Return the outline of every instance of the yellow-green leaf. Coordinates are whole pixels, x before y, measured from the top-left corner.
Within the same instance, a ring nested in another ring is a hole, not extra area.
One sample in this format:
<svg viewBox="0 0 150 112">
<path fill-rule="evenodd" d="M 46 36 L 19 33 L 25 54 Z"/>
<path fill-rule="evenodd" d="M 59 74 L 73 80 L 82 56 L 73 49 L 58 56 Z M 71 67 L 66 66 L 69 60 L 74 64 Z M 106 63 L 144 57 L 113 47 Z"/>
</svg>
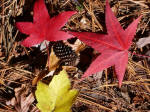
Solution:
<svg viewBox="0 0 150 112">
<path fill-rule="evenodd" d="M 38 102 L 37 107 L 43 112 L 71 112 L 71 107 L 73 103 L 73 102 L 77 96 L 78 92 L 78 91 L 74 89 L 70 90 L 71 86 L 71 84 L 66 72 L 66 71 L 62 70 L 58 75 L 54 76 L 52 80 L 49 85 L 49 86 L 41 82 L 38 83 L 36 92 L 35 93 Z"/>
</svg>

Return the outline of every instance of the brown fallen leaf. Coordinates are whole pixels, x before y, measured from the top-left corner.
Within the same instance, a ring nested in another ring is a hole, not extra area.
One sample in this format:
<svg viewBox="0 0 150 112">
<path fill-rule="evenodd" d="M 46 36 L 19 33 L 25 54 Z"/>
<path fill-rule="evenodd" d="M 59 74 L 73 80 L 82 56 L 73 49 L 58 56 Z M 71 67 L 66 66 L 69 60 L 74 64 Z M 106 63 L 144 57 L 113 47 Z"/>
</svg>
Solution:
<svg viewBox="0 0 150 112">
<path fill-rule="evenodd" d="M 66 41 L 65 44 L 73 48 L 71 49 L 74 50 L 78 56 L 80 55 L 79 52 L 80 52 L 87 48 L 87 45 L 78 39 L 77 39 L 74 44 L 71 44 Z"/>
<path fill-rule="evenodd" d="M 56 70 L 59 66 L 60 64 L 60 60 L 55 54 L 53 50 L 53 48 L 52 46 L 50 56 L 47 62 L 47 65 L 50 71 Z"/>
<path fill-rule="evenodd" d="M 29 95 L 29 88 L 27 88 L 27 86 L 23 84 L 21 87 L 17 88 L 15 88 L 14 92 L 15 90 L 15 97 L 14 97 L 10 100 L 5 103 L 8 105 L 14 106 L 17 112 L 28 112 L 31 105 L 35 99 L 34 98 L 33 94 L 31 92 Z"/>
<path fill-rule="evenodd" d="M 48 70 L 46 69 L 41 71 L 39 73 L 39 70 L 36 77 L 34 77 L 34 79 L 32 81 L 32 86 L 35 86 L 37 83 L 39 81 L 48 74 Z"/>
<path fill-rule="evenodd" d="M 148 44 L 150 44 L 150 36 L 148 37 L 147 37 L 139 39 L 137 43 L 136 43 L 138 48 L 141 48 L 147 45 Z"/>
</svg>

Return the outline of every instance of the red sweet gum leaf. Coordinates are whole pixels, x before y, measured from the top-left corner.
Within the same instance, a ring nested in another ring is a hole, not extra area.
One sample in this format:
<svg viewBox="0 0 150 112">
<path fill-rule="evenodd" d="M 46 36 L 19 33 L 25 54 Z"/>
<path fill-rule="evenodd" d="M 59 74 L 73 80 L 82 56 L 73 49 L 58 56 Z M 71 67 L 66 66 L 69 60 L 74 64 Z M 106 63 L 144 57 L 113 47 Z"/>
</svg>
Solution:
<svg viewBox="0 0 150 112">
<path fill-rule="evenodd" d="M 44 5 L 44 0 L 37 0 L 34 5 L 34 10 L 33 8 L 34 13 L 33 16 L 34 14 L 33 19 L 34 22 L 32 23 L 37 23 L 37 25 L 40 24 L 44 24 L 48 22 L 50 18 L 50 17 L 46 8 L 45 3 Z"/>
<path fill-rule="evenodd" d="M 45 5 L 44 0 L 36 0 L 33 11 L 34 11 L 33 18 L 33 22 L 18 22 L 17 21 L 16 26 L 19 30 L 19 31 L 28 35 L 29 35 L 21 44 L 27 47 L 30 47 L 34 45 L 39 44 L 43 41 L 45 40 L 52 41 L 65 40 L 69 38 L 74 37 L 72 35 L 68 34 L 68 32 L 61 31 L 61 27 L 63 27 L 71 16 L 77 12 L 75 11 L 69 11 L 61 13 L 57 16 L 50 19 L 48 12 Z"/>
<path fill-rule="evenodd" d="M 76 13 L 76 11 L 66 11 L 68 12 L 63 12 L 57 16 L 52 18 L 49 23 L 48 26 L 48 31 L 46 40 L 50 41 L 65 40 L 70 38 L 73 37 L 72 35 L 67 32 L 62 31 L 60 30 L 62 26 L 63 27 L 68 20 L 72 15 Z"/>
<path fill-rule="evenodd" d="M 126 30 L 123 29 L 117 19 L 114 15 L 109 5 L 108 0 L 106 0 L 106 11 L 105 15 L 106 19 L 107 35 L 101 34 L 92 33 L 88 32 L 68 32 L 75 36 L 79 38 L 80 40 L 84 42 L 88 45 L 93 47 L 95 49 L 101 53 L 101 55 L 96 58 L 84 74 L 82 78 L 84 78 L 109 67 L 115 65 L 115 69 L 119 83 L 119 87 L 121 87 L 122 82 L 126 68 L 128 61 L 128 50 L 132 42 L 132 38 L 133 39 L 136 32 L 136 28 L 141 17 L 140 17 L 130 24 Z"/>
</svg>

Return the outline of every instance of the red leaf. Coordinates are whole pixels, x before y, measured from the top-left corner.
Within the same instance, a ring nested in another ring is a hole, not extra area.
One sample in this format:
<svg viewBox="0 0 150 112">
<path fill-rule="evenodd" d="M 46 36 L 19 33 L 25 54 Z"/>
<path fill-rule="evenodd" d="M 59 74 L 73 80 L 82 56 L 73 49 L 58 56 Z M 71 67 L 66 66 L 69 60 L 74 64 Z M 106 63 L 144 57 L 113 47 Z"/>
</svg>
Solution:
<svg viewBox="0 0 150 112">
<path fill-rule="evenodd" d="M 45 40 L 51 41 L 64 40 L 68 39 L 69 38 L 73 37 L 72 35 L 68 34 L 68 32 L 61 31 L 61 27 L 63 27 L 68 20 L 72 15 L 76 13 L 75 11 L 70 11 L 64 12 L 55 17 L 54 17 L 50 19 L 48 12 L 44 3 L 44 0 L 36 0 L 33 11 L 34 11 L 33 18 L 33 23 L 31 22 L 17 22 L 16 25 L 17 27 L 20 31 L 21 32 L 26 34 L 29 35 L 21 44 L 27 47 L 31 47 L 32 46 L 40 43 Z"/>
<path fill-rule="evenodd" d="M 140 17 L 137 19 L 132 23 L 129 26 L 126 30 L 123 29 L 117 19 L 114 15 L 109 5 L 108 0 L 106 0 L 106 14 L 105 12 L 107 32 L 108 33 L 107 35 L 101 34 L 92 33 L 88 32 L 69 32 L 72 34 L 77 37 L 82 41 L 86 43 L 87 45 L 91 46 L 95 49 L 101 53 L 101 55 L 96 58 L 92 63 L 85 73 L 84 72 L 83 78 L 84 78 L 109 67 L 115 65 L 115 69 L 119 83 L 119 87 L 121 87 L 121 86 L 125 71 L 128 61 L 128 50 L 132 42 L 132 38 L 133 39 L 136 32 L 136 28 L 141 17 Z"/>
<path fill-rule="evenodd" d="M 75 11 L 66 11 L 68 12 L 64 12 L 55 17 L 53 17 L 50 21 L 48 25 L 48 31 L 46 40 L 51 41 L 61 40 L 65 40 L 70 38 L 73 37 L 72 35 L 67 32 L 62 31 L 60 30 L 62 26 L 63 27 L 68 20 L 72 15 L 76 13 Z"/>
</svg>

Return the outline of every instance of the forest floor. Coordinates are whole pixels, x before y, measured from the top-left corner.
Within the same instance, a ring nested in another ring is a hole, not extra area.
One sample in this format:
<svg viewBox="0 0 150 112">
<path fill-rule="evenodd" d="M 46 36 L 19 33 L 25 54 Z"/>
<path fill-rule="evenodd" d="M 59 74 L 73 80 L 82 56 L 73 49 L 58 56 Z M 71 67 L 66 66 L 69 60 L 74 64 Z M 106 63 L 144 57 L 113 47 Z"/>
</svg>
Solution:
<svg viewBox="0 0 150 112">
<path fill-rule="evenodd" d="M 78 57 L 73 64 L 69 61 L 69 67 L 66 61 L 57 56 L 51 49 L 52 46 L 57 44 L 57 42 L 50 42 L 47 48 L 40 50 L 40 46 L 36 47 L 27 48 L 19 44 L 27 36 L 19 32 L 14 24 L 19 21 L 32 21 L 34 0 L 1 0 L 0 3 L 0 112 L 37 112 L 39 111 L 36 105 L 37 102 L 35 97 L 36 83 L 41 80 L 46 83 L 50 82 L 52 76 L 46 76 L 49 72 L 54 75 L 58 73 L 63 68 L 65 68 L 69 75 L 70 80 L 72 80 L 72 87 L 80 90 L 80 93 L 72 107 L 72 112 L 112 112 L 110 111 L 119 112 L 150 112 L 150 58 L 145 56 L 150 56 L 150 0 L 109 0 L 110 6 L 124 29 L 134 20 L 142 14 L 142 18 L 138 26 L 137 31 L 129 52 L 136 53 L 136 55 L 130 54 L 128 64 L 122 86 L 120 89 L 118 86 L 118 81 L 113 67 L 106 69 L 91 76 L 80 82 L 78 82 L 81 77 L 93 60 L 100 54 L 91 47 L 86 45 L 77 38 L 73 38 L 66 41 L 62 41 L 61 45 L 71 48 L 70 50 L 74 53 L 73 49 L 78 48 L 76 53 Z M 45 1 L 49 14 L 53 17 L 64 11 L 76 10 L 78 13 L 72 16 L 62 30 L 81 31 L 103 33 L 107 33 L 105 22 L 105 0 L 45 0 Z M 49 58 L 53 60 L 55 64 L 48 69 Z M 145 40 L 139 41 L 142 37 Z"/>
</svg>

